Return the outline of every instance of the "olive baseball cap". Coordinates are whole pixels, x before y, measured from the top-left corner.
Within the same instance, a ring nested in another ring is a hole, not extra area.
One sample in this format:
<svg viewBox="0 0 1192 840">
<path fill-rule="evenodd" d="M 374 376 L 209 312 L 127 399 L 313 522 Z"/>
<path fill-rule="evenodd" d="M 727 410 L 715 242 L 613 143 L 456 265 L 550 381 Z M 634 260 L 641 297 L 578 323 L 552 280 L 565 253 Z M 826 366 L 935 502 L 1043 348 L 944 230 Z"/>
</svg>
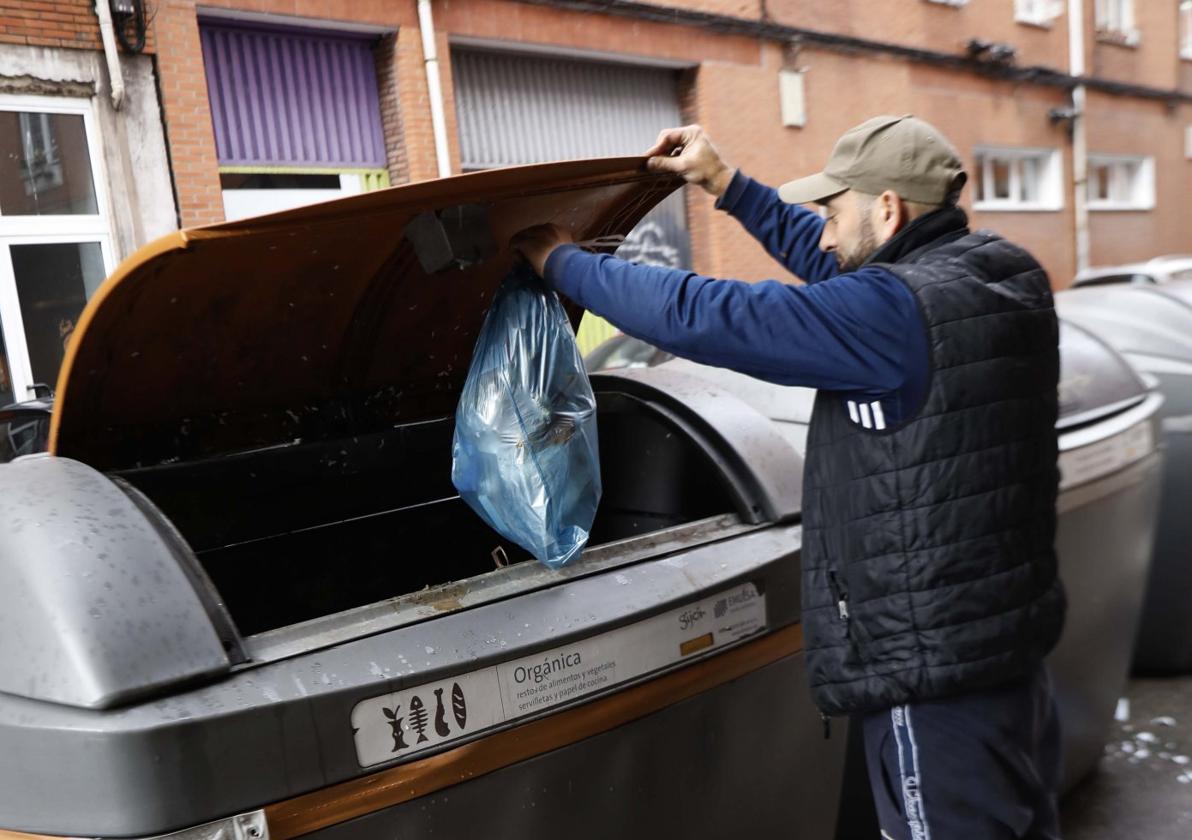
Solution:
<svg viewBox="0 0 1192 840">
<path fill-rule="evenodd" d="M 963 165 L 955 149 L 947 139 L 930 124 L 911 115 L 874 117 L 846 132 L 837 142 L 823 172 L 783 184 L 778 191 L 782 201 L 794 204 L 821 202 L 850 188 L 872 196 L 890 189 L 904 200 L 933 205 L 944 203 L 948 196 L 963 185 L 965 177 Z"/>
</svg>

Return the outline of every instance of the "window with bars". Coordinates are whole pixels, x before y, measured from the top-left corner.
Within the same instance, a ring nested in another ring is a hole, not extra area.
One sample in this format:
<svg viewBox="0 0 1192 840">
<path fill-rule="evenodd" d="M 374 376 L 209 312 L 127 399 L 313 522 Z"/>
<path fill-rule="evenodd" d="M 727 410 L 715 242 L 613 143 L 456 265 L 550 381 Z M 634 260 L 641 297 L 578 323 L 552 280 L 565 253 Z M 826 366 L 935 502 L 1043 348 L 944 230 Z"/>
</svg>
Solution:
<svg viewBox="0 0 1192 840">
<path fill-rule="evenodd" d="M 1015 18 L 1017 22 L 1043 26 L 1049 25 L 1063 13 L 1063 0 L 1015 0 Z"/>
<path fill-rule="evenodd" d="M 1063 204 L 1059 151 L 1052 149 L 1031 149 L 1000 147 L 979 147 L 975 153 L 973 172 L 974 210 L 1059 210 Z"/>
<path fill-rule="evenodd" d="M 72 335 L 85 304 L 113 266 L 109 221 L 91 102 L 58 97 L 0 96 L 0 182 L 0 405 L 33 398 L 35 383 L 54 387 Z"/>
<path fill-rule="evenodd" d="M 1090 154 L 1088 161 L 1088 201 L 1090 210 L 1148 210 L 1154 207 L 1154 167 L 1152 158 L 1139 156 L 1103 155 Z"/>
<path fill-rule="evenodd" d="M 1102 39 L 1135 46 L 1141 38 L 1137 29 L 1134 11 L 1134 0 L 1096 0 L 1096 28 L 1098 36 Z"/>
</svg>

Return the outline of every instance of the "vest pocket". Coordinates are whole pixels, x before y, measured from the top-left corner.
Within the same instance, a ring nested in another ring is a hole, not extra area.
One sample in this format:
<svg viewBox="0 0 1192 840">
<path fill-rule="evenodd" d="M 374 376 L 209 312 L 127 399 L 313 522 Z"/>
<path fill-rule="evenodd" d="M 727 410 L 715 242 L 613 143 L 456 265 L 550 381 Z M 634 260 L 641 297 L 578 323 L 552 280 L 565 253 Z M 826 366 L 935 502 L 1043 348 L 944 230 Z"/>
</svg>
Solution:
<svg viewBox="0 0 1192 840">
<path fill-rule="evenodd" d="M 829 569 L 827 575 L 829 588 L 837 607 L 839 618 L 842 621 L 848 622 L 850 618 L 850 613 L 848 607 L 848 595 L 847 588 L 842 585 L 834 569 Z"/>
<path fill-rule="evenodd" d="M 849 598 L 849 591 L 846 577 L 837 573 L 837 569 L 829 569 L 827 573 L 827 581 L 832 597 L 836 604 L 837 620 L 844 625 L 844 634 L 853 659 L 859 659 L 861 651 L 865 648 L 864 642 L 868 637 L 860 623 L 854 615 Z"/>
</svg>

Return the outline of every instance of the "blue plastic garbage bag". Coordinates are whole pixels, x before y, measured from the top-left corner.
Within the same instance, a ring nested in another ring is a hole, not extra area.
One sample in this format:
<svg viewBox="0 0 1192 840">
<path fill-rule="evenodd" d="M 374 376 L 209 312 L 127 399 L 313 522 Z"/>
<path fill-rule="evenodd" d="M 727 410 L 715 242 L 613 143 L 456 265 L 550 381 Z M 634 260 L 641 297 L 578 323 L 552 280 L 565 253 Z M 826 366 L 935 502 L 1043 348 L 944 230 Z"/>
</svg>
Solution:
<svg viewBox="0 0 1192 840">
<path fill-rule="evenodd" d="M 559 299 L 526 267 L 517 267 L 499 288 L 481 331 L 457 409 L 453 451 L 452 481 L 464 500 L 496 531 L 523 547 L 548 566 L 557 569 L 579 555 L 587 541 L 601 494 L 595 399 L 570 325 Z"/>
</svg>

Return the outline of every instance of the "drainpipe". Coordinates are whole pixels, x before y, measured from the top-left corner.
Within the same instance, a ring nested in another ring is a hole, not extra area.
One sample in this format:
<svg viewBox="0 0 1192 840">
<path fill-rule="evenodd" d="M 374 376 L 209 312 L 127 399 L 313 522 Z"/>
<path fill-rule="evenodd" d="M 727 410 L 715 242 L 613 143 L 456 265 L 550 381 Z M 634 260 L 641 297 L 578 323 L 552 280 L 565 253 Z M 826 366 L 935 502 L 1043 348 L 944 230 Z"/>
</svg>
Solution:
<svg viewBox="0 0 1192 840">
<path fill-rule="evenodd" d="M 1072 90 L 1073 119 L 1072 124 L 1073 171 L 1073 201 L 1075 221 L 1076 268 L 1077 272 L 1089 268 L 1090 256 L 1088 196 L 1087 188 L 1088 172 L 1086 110 L 1086 86 L 1079 82 Z M 1083 79 L 1086 72 L 1085 61 L 1084 0 L 1068 0 L 1069 58 L 1069 74 L 1077 79 Z"/>
<path fill-rule="evenodd" d="M 438 62 L 435 31 L 432 14 L 431 0 L 418 0 L 419 22 L 430 101 L 432 123 L 439 177 L 447 177 L 451 175 L 451 168 L 440 76 Z"/>
<path fill-rule="evenodd" d="M 125 94 L 125 88 L 109 3 L 108 0 L 95 0 L 94 10 L 99 20 L 101 37 L 109 74 L 111 89 L 110 94 L 114 110 L 120 110 Z"/>
</svg>

